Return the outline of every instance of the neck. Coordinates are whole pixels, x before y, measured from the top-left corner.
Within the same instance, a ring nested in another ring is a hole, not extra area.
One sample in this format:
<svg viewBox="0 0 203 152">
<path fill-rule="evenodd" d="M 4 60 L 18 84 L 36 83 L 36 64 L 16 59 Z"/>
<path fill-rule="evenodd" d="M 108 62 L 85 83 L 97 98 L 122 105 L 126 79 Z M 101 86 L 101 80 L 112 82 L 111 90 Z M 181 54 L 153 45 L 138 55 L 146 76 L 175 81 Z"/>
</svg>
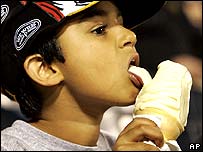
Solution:
<svg viewBox="0 0 203 152">
<path fill-rule="evenodd" d="M 60 120 L 58 121 L 42 120 L 37 121 L 39 122 L 34 122 L 30 124 L 41 130 L 61 139 L 74 143 L 86 146 L 95 146 L 99 136 L 99 125 L 95 125 L 85 124 L 80 122 L 67 120 L 67 121 Z"/>
<path fill-rule="evenodd" d="M 44 106 L 43 111 L 41 117 L 41 119 L 36 122 L 33 122 L 30 124 L 52 135 L 67 141 L 86 146 L 95 146 L 99 136 L 100 130 L 100 123 L 102 119 L 103 115 L 107 108 L 106 106 L 99 105 L 97 104 L 93 104 L 96 102 L 86 101 L 85 99 L 77 101 L 71 96 L 70 95 L 62 96 L 59 95 L 57 99 L 54 99 L 54 102 L 50 104 L 50 101 L 48 101 L 49 105 Z M 53 97 L 48 97 L 50 98 L 46 100 L 51 100 L 49 99 Z"/>
</svg>

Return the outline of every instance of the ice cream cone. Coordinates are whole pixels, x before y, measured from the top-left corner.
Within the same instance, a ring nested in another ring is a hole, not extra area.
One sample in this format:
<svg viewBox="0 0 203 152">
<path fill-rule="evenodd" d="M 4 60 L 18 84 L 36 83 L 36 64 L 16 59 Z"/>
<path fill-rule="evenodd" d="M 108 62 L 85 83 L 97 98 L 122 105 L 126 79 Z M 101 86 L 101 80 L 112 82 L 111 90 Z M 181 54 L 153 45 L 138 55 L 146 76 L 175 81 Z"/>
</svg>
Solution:
<svg viewBox="0 0 203 152">
<path fill-rule="evenodd" d="M 148 115 L 152 116 L 158 120 L 159 127 L 160 127 L 166 141 L 169 140 L 176 140 L 183 131 L 187 123 L 187 119 L 189 111 L 189 104 L 190 92 L 192 84 L 192 79 L 190 74 L 186 67 L 180 64 L 168 60 L 164 61 L 158 65 L 158 70 L 155 76 L 151 81 L 147 81 L 136 98 L 135 107 L 133 115 L 135 116 L 139 115 L 140 116 L 144 116 Z M 140 75 L 141 79 L 143 77 Z"/>
</svg>

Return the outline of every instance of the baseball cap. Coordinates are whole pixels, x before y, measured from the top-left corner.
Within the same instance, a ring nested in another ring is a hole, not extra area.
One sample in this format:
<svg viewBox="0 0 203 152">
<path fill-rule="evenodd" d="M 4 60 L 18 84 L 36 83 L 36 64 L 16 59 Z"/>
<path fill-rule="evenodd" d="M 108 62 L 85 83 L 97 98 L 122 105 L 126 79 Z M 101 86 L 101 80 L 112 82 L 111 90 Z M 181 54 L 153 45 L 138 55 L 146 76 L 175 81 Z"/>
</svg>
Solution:
<svg viewBox="0 0 203 152">
<path fill-rule="evenodd" d="M 1 36 L 2 40 L 1 45 L 1 56 L 2 78 L 1 83 L 7 86 L 7 90 L 11 90 L 8 88 L 12 88 L 19 83 L 21 73 L 19 69 L 22 68 L 24 58 L 29 51 L 31 47 L 36 39 L 43 39 L 43 36 L 53 33 L 57 27 L 65 21 L 68 21 L 69 18 L 73 17 L 99 3 L 101 1 L 1 1 Z M 125 0 L 113 0 L 114 4 L 119 8 L 124 19 L 124 26 L 128 28 L 133 28 L 139 25 L 154 15 L 165 3 L 165 1 L 147 1 L 139 0 L 141 1 Z"/>
</svg>

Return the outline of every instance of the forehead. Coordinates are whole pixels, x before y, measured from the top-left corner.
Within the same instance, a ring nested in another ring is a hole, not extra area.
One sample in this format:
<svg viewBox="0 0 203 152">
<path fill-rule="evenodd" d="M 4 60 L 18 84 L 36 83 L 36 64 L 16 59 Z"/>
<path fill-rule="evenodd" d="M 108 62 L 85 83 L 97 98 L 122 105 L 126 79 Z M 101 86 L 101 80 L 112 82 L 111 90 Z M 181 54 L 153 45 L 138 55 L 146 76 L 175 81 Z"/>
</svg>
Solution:
<svg viewBox="0 0 203 152">
<path fill-rule="evenodd" d="M 118 13 L 119 11 L 115 4 L 113 2 L 109 1 L 102 1 L 100 2 L 94 6 L 94 8 L 99 10 L 103 10 L 107 12 L 112 12 L 113 11 Z"/>
<path fill-rule="evenodd" d="M 97 4 L 86 10 L 81 14 L 78 15 L 79 19 L 84 19 L 91 18 L 97 16 L 107 16 L 112 13 L 116 14 L 116 16 L 121 16 L 121 14 L 117 7 L 111 2 L 109 1 L 102 1 Z"/>
</svg>

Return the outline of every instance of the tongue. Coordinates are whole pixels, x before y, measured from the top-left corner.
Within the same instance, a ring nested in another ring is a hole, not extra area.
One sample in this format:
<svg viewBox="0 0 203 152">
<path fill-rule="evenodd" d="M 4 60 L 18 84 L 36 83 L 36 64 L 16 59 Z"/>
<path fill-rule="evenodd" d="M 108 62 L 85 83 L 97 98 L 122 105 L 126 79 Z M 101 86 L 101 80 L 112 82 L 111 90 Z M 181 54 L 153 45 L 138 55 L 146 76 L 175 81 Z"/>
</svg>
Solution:
<svg viewBox="0 0 203 152">
<path fill-rule="evenodd" d="M 135 75 L 139 76 L 142 80 L 143 83 L 145 84 L 152 80 L 152 78 L 148 71 L 145 69 L 140 67 L 132 66 L 131 66 L 128 71 L 134 74 Z"/>
</svg>

